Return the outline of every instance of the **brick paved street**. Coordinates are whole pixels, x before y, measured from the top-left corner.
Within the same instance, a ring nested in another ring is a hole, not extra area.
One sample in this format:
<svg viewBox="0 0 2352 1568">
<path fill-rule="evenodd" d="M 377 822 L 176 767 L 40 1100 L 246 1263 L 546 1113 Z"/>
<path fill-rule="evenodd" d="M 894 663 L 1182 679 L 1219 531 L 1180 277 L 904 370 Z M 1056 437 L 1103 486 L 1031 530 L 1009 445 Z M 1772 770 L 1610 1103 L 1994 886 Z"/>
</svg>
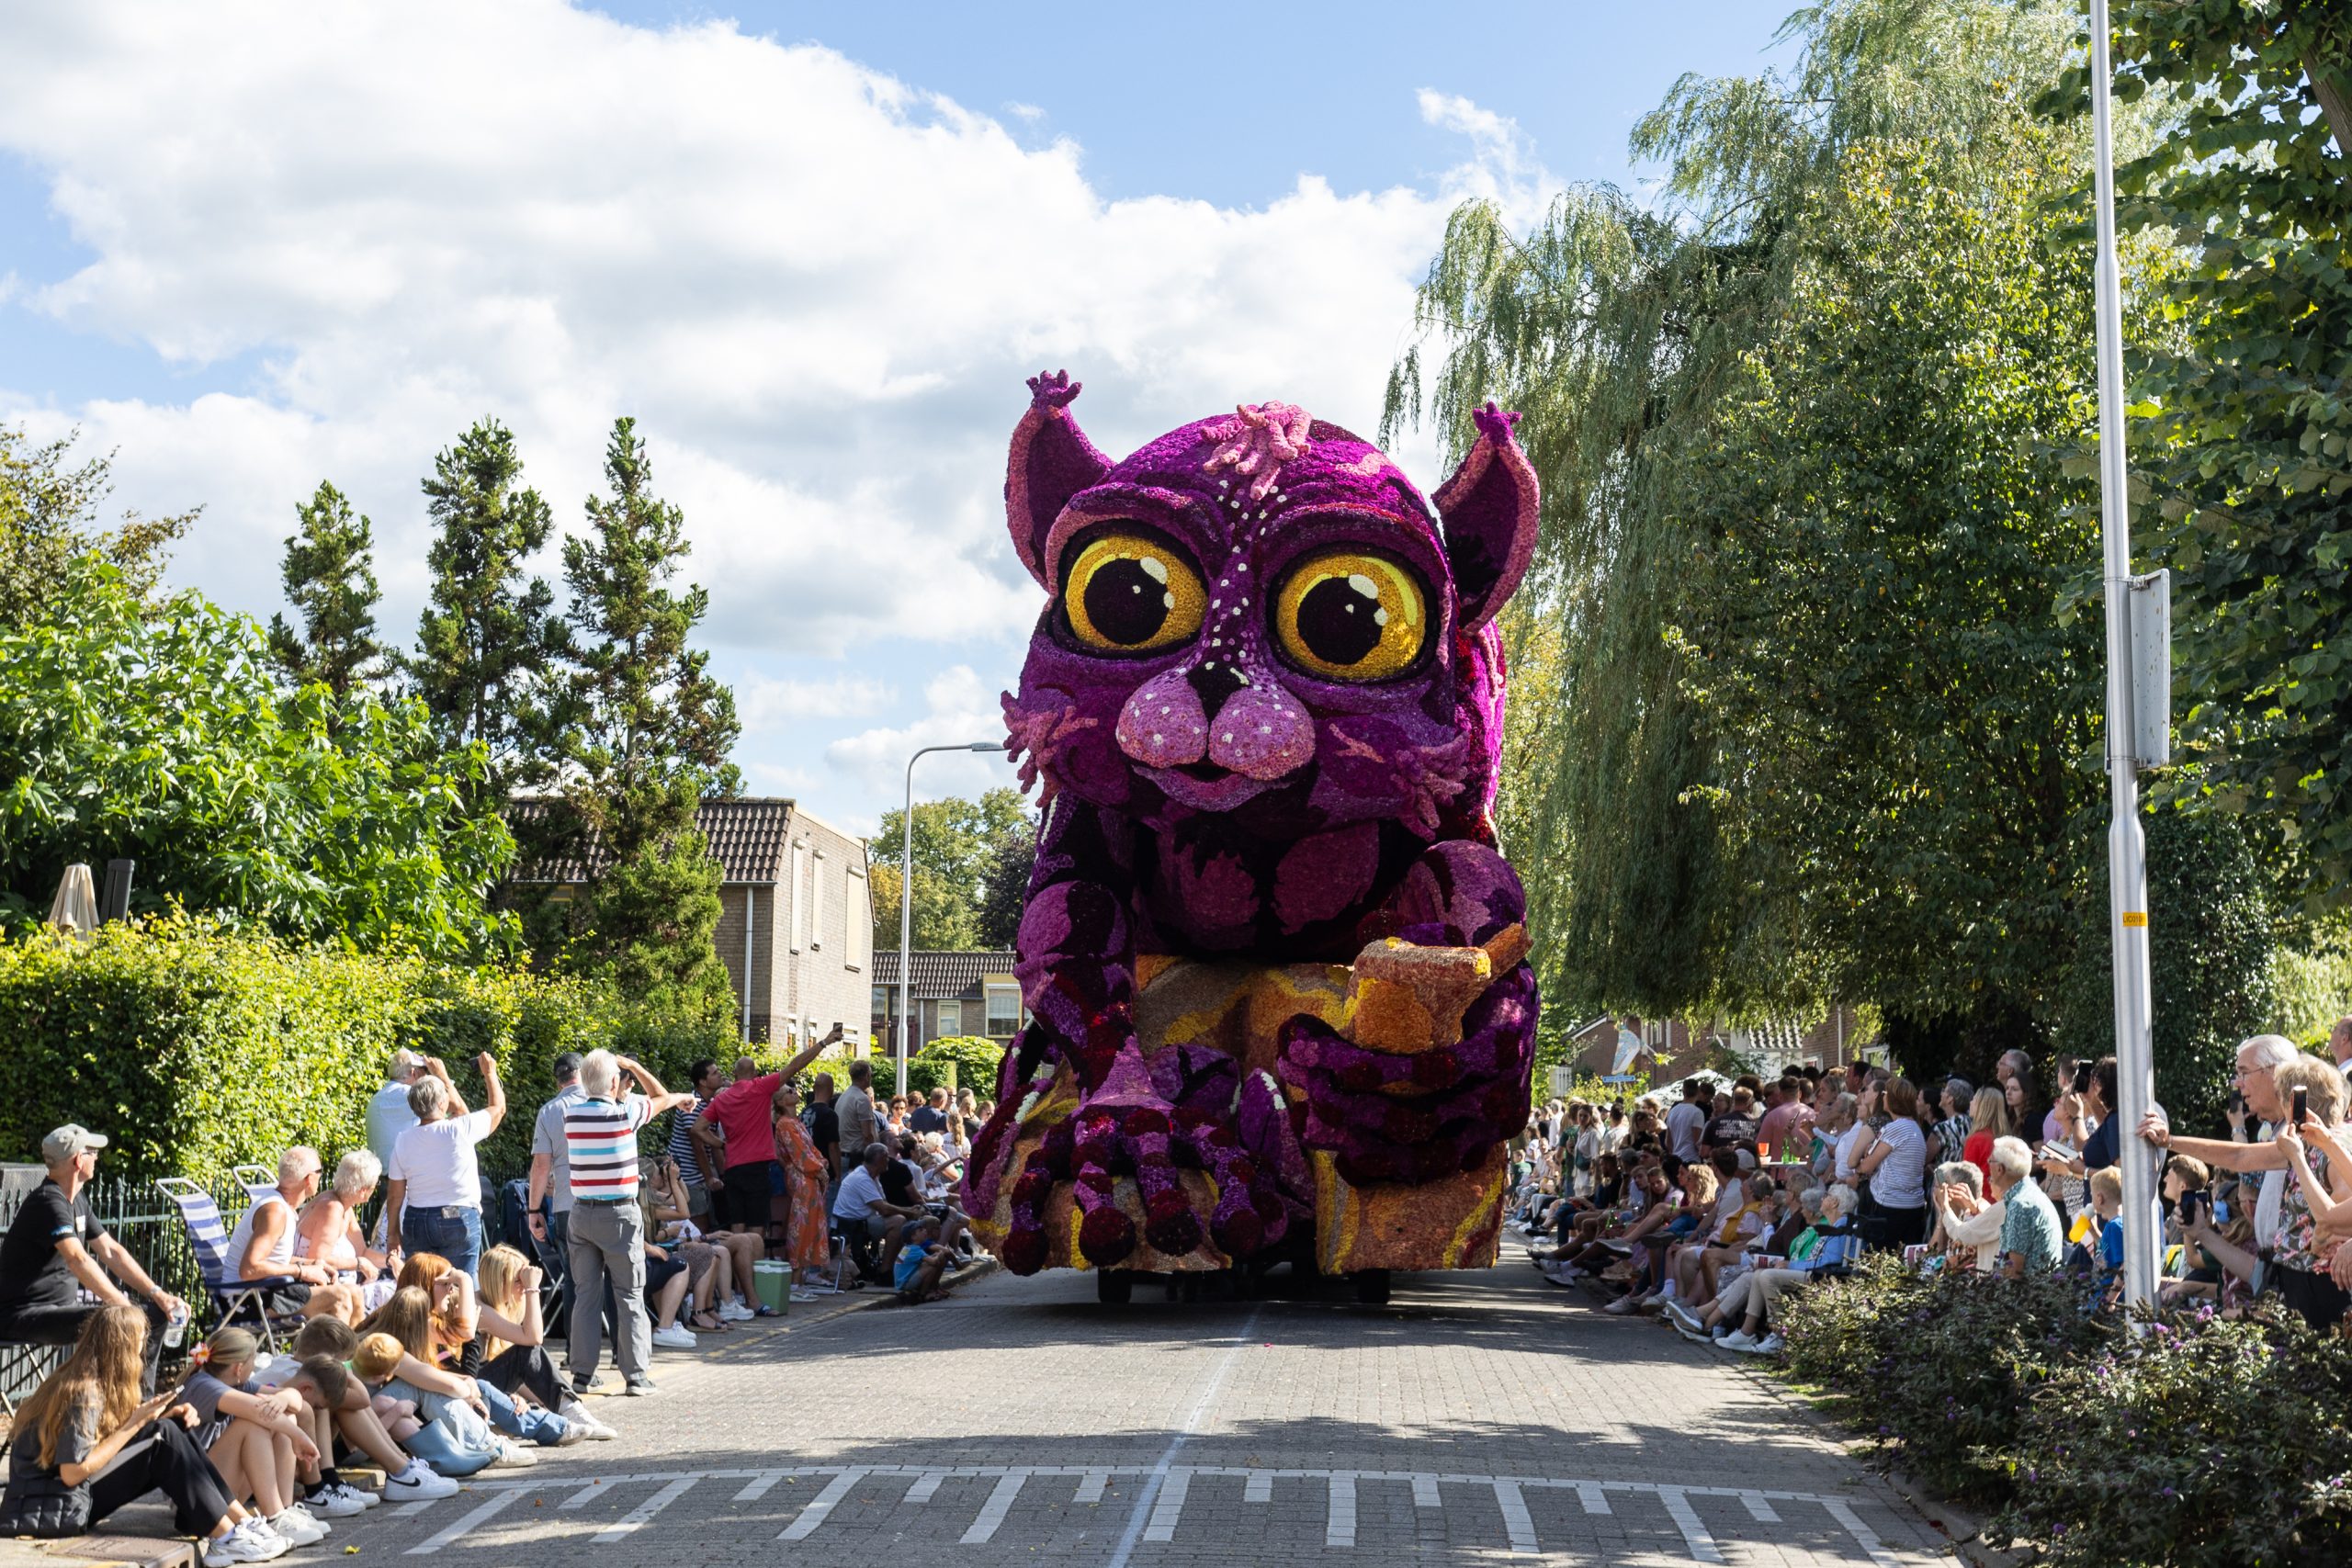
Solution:
<svg viewBox="0 0 2352 1568">
<path fill-rule="evenodd" d="M 1124 1310 L 1097 1307 L 1088 1277 L 989 1278 L 934 1308 L 867 1310 L 731 1337 L 721 1350 L 661 1358 L 661 1397 L 599 1404 L 625 1434 L 619 1441 L 546 1454 L 536 1471 L 492 1472 L 461 1498 L 351 1520 L 307 1557 L 434 1555 L 454 1564 L 809 1562 L 838 1568 L 1050 1562 L 1110 1565 L 1530 1561 L 1624 1563 L 1916 1563 L 1932 1554 L 1933 1534 L 1748 1371 L 1655 1327 L 1590 1313 L 1514 1261 L 1489 1274 L 1403 1279 L 1390 1308 L 1361 1309 L 1342 1300 L 1167 1303 L 1151 1289 Z"/>
</svg>

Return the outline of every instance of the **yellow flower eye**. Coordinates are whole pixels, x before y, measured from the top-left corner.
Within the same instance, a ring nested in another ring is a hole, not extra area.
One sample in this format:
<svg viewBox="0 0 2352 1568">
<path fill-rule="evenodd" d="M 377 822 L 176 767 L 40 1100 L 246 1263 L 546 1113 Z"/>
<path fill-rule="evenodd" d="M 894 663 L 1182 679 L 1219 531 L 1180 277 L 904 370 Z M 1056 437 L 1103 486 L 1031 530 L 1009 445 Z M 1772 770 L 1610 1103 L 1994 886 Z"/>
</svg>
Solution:
<svg viewBox="0 0 2352 1568">
<path fill-rule="evenodd" d="M 1198 634 L 1204 617 L 1205 590 L 1197 570 L 1177 548 L 1144 533 L 1115 532 L 1100 536 L 1085 545 L 1064 576 L 1063 604 L 1071 630 L 1085 648 L 1108 653 L 1145 653 L 1173 646 Z"/>
<path fill-rule="evenodd" d="M 1307 672 L 1340 682 L 1372 682 L 1388 678 L 1408 670 L 1422 654 L 1428 633 L 1425 593 L 1418 578 L 1401 564 L 1384 557 L 1359 550 L 1340 549 L 1315 554 L 1284 579 L 1274 607 L 1274 630 L 1284 655 Z"/>
</svg>

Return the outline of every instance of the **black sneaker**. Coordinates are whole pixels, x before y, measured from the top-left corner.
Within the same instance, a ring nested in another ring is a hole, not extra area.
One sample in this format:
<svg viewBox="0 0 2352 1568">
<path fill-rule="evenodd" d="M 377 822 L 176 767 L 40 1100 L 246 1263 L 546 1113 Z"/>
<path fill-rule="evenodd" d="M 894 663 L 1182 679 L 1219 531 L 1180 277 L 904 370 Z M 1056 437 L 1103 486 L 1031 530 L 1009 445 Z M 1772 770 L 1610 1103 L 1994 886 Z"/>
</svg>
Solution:
<svg viewBox="0 0 2352 1568">
<path fill-rule="evenodd" d="M 623 1390 L 625 1397 L 646 1397 L 655 1395 L 660 1391 L 651 1379 L 648 1378 L 628 1382 Z"/>
<path fill-rule="evenodd" d="M 577 1394 L 585 1395 L 595 1393 L 605 1393 L 611 1392 L 611 1384 L 599 1374 L 592 1374 L 584 1379 L 574 1376 L 571 1382 L 572 1391 Z"/>
</svg>

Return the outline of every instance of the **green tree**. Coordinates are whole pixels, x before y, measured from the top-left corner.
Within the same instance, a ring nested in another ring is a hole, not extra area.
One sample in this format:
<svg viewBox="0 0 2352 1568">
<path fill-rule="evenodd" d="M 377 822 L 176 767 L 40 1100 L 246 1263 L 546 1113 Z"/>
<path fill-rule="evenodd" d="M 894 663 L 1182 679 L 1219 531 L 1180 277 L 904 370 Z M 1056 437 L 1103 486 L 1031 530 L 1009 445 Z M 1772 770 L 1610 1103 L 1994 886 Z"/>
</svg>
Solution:
<svg viewBox="0 0 2352 1568">
<path fill-rule="evenodd" d="M 583 901 L 582 958 L 613 970 L 631 994 L 667 997 L 685 1011 L 726 1010 L 731 992 L 712 942 L 720 911 L 720 872 L 695 821 L 704 794 L 734 792 L 740 778 L 728 755 L 740 730 L 730 692 L 707 673 L 707 655 L 689 640 L 708 606 L 706 589 L 671 586 L 689 549 L 681 509 L 654 496 L 645 447 L 630 418 L 615 423 L 604 465 L 611 497 L 588 500 L 589 535 L 566 538 L 562 553 L 570 594 L 560 716 L 566 797 L 582 831 L 598 844 L 604 867 Z"/>
<path fill-rule="evenodd" d="M 561 624 L 552 619 L 553 592 L 543 579 L 524 576 L 524 562 L 545 545 L 552 526 L 551 511 L 536 491 L 520 486 L 522 468 L 512 434 L 495 419 L 484 419 L 435 457 L 434 473 L 422 483 L 437 535 L 426 557 L 433 577 L 428 606 L 420 617 L 417 651 L 405 661 L 406 673 L 451 748 L 479 744 L 487 757 L 475 808 L 495 811 L 513 792 L 548 782 L 551 771 L 550 660 L 563 647 Z"/>
<path fill-rule="evenodd" d="M 346 498 L 331 482 L 322 481 L 311 501 L 297 507 L 299 531 L 287 539 L 282 576 L 286 595 L 300 617 L 299 627 L 280 615 L 271 617 L 269 641 L 273 657 L 295 685 L 323 684 L 338 698 L 375 682 L 383 674 L 384 648 L 376 636 L 375 608 L 380 596 L 372 561 L 372 525 L 366 515 L 355 515 Z"/>
<path fill-rule="evenodd" d="M 2175 573 L 2177 682 L 2189 694 L 2181 750 L 2196 769 L 2177 775 L 2171 795 L 2199 807 L 2249 815 L 2309 910 L 2352 908 L 2352 9 L 2308 0 L 2122 0 L 2114 14 L 2119 96 L 2161 97 L 2184 106 L 2180 130 L 2119 169 L 2120 220 L 2179 247 L 2183 263 L 2149 282 L 2174 331 L 2138 359 L 2129 457 L 2158 503 L 2143 539 Z M 2069 74 L 2062 101 L 2087 102 L 2080 70 Z"/>
<path fill-rule="evenodd" d="M 956 797 L 917 804 L 914 809 L 913 947 L 925 950 L 967 950 L 996 945 L 1004 930 L 1001 893 L 994 919 L 983 919 L 992 867 L 1012 852 L 1002 848 L 1008 841 L 1019 843 L 1025 854 L 1034 849 L 1035 825 L 1020 793 L 1007 786 L 987 791 L 978 802 Z M 895 950 L 899 942 L 900 862 L 905 819 L 902 808 L 886 811 L 872 844 L 871 876 L 876 950 Z M 1025 870 L 1020 889 L 1025 896 Z"/>
<path fill-rule="evenodd" d="M 130 513 L 110 528 L 99 521 L 98 509 L 111 490 L 111 455 L 69 465 L 77 433 L 43 446 L 33 445 L 21 428 L 0 424 L 0 626 L 24 626 L 42 618 L 68 581 L 72 561 L 93 552 L 115 566 L 120 582 L 136 594 L 152 594 L 159 584 L 169 545 L 192 525 L 201 509 L 152 520 Z"/>
<path fill-rule="evenodd" d="M 995 840 L 983 874 L 981 890 L 975 910 L 978 943 L 983 948 L 1009 950 L 1015 947 L 1035 857 L 1035 823 L 1024 815 L 1023 830 L 1004 832 Z"/>
<path fill-rule="evenodd" d="M 152 910 L 171 904 L 302 938 L 465 955 L 505 946 L 512 923 L 487 911 L 484 897 L 512 860 L 513 842 L 501 821 L 467 812 L 485 763 L 478 747 L 442 754 L 429 714 L 415 701 L 385 702 L 360 689 L 338 701 L 322 685 L 288 696 L 277 681 L 262 627 L 187 592 L 152 602 L 106 561 L 88 555 L 69 561 L 44 624 L 0 629 L 0 903 L 10 924 L 42 917 L 65 864 L 126 856 L 140 863 L 135 907 Z"/>
<path fill-rule="evenodd" d="M 1530 454 L 1544 482 L 1544 533 L 1510 633 L 1516 705 L 1549 711 L 1512 721 L 1500 818 L 1528 881 L 1531 923 L 1545 931 L 1544 985 L 1566 1012 L 1778 1011 L 1818 1002 L 1836 960 L 1784 901 L 1808 869 L 1788 862 L 1750 815 L 1726 816 L 1738 778 L 1674 631 L 1713 620 L 1735 580 L 1713 570 L 1703 516 L 1730 474 L 1717 434 L 1723 407 L 1792 308 L 1820 196 L 1836 187 L 1855 151 L 1894 140 L 2006 138 L 2062 67 L 2073 24 L 2064 0 L 1830 0 L 1792 14 L 1781 35 L 1803 44 L 1794 69 L 1742 79 L 1685 78 L 1635 131 L 1634 151 L 1668 171 L 1663 211 L 1601 186 L 1566 192 L 1531 232 L 1512 233 L 1492 206 L 1473 202 L 1455 211 L 1419 298 L 1419 323 L 1444 350 L 1432 367 L 1410 348 L 1391 376 L 1384 428 L 1432 413 L 1457 451 L 1471 438 L 1470 411 L 1490 395 L 1525 412 Z M 2145 141 L 2145 127 L 2130 121 L 2127 143 Z"/>
</svg>

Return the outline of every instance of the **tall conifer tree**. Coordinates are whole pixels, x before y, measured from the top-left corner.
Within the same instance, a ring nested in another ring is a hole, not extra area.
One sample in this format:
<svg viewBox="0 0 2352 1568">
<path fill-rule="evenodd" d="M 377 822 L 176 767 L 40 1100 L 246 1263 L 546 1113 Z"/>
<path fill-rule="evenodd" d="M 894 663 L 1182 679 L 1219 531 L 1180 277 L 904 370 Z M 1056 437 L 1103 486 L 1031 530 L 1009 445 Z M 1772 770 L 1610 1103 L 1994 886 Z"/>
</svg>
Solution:
<svg viewBox="0 0 2352 1568">
<path fill-rule="evenodd" d="M 372 563 L 372 525 L 368 516 L 354 513 L 346 498 L 330 482 L 322 481 L 311 501 L 298 506 L 298 532 L 287 539 L 282 575 L 286 594 L 300 619 L 297 626 L 281 615 L 272 616 L 268 637 L 272 656 L 296 685 L 324 684 L 340 699 L 355 688 L 369 684 L 382 673 L 384 649 L 376 635 L 375 609 L 380 595 Z"/>
<path fill-rule="evenodd" d="M 604 849 L 605 868 L 587 900 L 585 946 L 590 960 L 611 969 L 633 996 L 664 998 L 688 1010 L 726 1010 L 731 995 L 712 939 L 720 911 L 720 874 L 695 820 L 699 801 L 706 793 L 733 793 L 740 781 L 729 755 L 740 729 L 730 692 L 707 673 L 707 655 L 689 643 L 709 604 L 707 589 L 671 585 L 690 549 L 680 508 L 655 496 L 644 443 L 628 417 L 615 423 L 604 466 L 611 494 L 587 501 L 589 533 L 564 543 L 564 574 L 571 596 L 562 700 L 562 755 L 573 811 Z"/>
</svg>

